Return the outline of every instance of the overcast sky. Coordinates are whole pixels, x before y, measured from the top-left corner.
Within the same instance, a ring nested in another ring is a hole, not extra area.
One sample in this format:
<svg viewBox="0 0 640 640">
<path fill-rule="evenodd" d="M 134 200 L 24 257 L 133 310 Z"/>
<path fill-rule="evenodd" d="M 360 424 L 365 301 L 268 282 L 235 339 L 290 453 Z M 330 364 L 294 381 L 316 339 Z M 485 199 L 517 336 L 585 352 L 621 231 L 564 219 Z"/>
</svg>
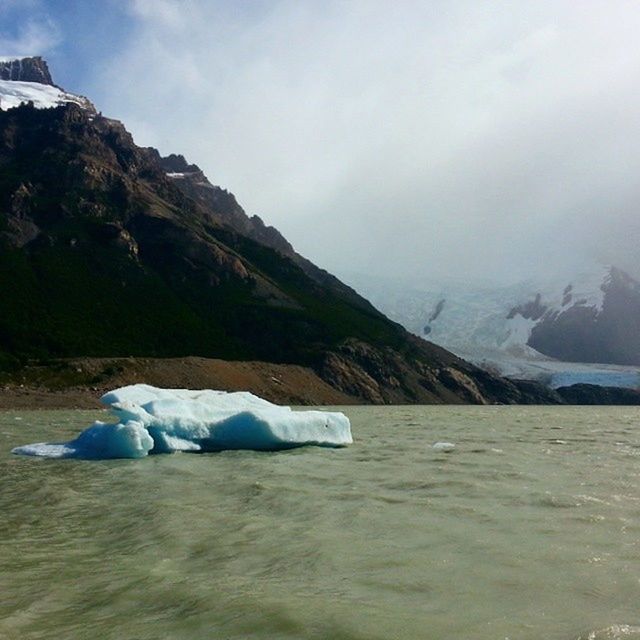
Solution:
<svg viewBox="0 0 640 640">
<path fill-rule="evenodd" d="M 333 272 L 509 280 L 576 269 L 584 262 L 597 260 L 622 265 L 640 275 L 640 31 L 640 5 L 637 0 L 421 1 L 246 0 L 0 0 L 0 54 L 39 53 L 49 58 L 55 80 L 69 90 L 88 95 L 104 113 L 123 120 L 140 144 L 157 146 L 163 153 L 178 152 L 200 165 L 212 181 L 234 192 L 245 209 L 279 228 L 301 253 Z"/>
</svg>

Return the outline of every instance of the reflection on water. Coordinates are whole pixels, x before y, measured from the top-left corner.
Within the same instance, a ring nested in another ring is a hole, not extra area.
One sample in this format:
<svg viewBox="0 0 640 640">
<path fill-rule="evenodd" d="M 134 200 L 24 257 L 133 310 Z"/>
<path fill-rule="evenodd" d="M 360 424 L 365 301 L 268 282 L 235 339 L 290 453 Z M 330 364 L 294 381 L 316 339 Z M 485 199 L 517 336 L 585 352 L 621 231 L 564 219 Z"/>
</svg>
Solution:
<svg viewBox="0 0 640 640">
<path fill-rule="evenodd" d="M 441 639 L 446 638 L 555 640 L 640 638 L 640 412 L 634 408 L 416 407 L 359 407 L 342 409 L 351 417 L 355 444 L 340 450 L 310 448 L 276 453 L 232 452 L 207 455 L 176 454 L 135 461 L 54 461 L 10 456 L 10 448 L 26 441 L 66 440 L 97 416 L 86 412 L 0 413 L 0 638 L 211 639 Z M 457 444 L 449 454 L 431 448 L 438 440 Z"/>
</svg>

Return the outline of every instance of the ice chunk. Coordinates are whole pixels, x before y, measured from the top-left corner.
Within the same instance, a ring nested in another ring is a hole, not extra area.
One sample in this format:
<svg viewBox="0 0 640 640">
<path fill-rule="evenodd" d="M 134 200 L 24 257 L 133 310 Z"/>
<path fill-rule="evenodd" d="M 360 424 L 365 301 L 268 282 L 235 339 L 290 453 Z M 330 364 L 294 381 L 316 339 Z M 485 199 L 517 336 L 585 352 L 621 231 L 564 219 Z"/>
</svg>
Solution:
<svg viewBox="0 0 640 640">
<path fill-rule="evenodd" d="M 352 443 L 349 419 L 343 413 L 319 411 L 294 411 L 289 407 L 278 406 L 247 392 L 200 391 L 161 389 L 146 385 L 130 385 L 105 394 L 101 399 L 119 420 L 117 424 L 96 423 L 73 441 L 57 444 L 41 443 L 14 448 L 13 452 L 17 454 L 62 458 L 139 458 L 151 453 L 167 453 L 177 451 L 218 451 L 228 449 L 275 450 L 307 445 L 338 447 Z"/>
<path fill-rule="evenodd" d="M 455 448 L 455 444 L 448 442 L 437 442 L 432 445 L 432 447 L 434 450 L 442 452 L 452 452 Z"/>
</svg>

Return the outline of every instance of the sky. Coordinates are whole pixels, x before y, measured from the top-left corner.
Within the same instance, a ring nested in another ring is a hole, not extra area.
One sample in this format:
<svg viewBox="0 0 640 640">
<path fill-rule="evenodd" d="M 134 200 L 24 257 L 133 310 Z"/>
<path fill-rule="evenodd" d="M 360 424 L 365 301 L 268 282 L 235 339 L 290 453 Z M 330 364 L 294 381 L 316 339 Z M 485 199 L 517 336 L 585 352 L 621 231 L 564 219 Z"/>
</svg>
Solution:
<svg viewBox="0 0 640 640">
<path fill-rule="evenodd" d="M 101 0 L 0 0 L 0 55 L 39 54 L 47 57 L 56 82 L 68 90 L 89 96 L 104 114 L 123 120 L 138 144 L 156 146 L 164 153 L 181 153 L 201 167 L 213 183 L 231 190 L 246 210 L 278 228 L 303 255 L 340 276 L 358 273 L 407 279 L 515 280 L 573 272 L 595 262 L 616 264 L 640 276 L 640 180 L 640 7 L 636 0 L 445 0 Z"/>
</svg>

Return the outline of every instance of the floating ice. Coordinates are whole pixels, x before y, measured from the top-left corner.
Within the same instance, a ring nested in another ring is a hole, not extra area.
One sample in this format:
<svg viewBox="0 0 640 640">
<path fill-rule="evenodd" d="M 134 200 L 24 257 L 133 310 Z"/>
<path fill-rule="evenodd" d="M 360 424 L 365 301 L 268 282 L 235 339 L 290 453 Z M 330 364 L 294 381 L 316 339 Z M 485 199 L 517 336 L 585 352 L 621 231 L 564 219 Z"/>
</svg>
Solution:
<svg viewBox="0 0 640 640">
<path fill-rule="evenodd" d="M 448 442 L 437 442 L 432 445 L 432 447 L 434 450 L 442 452 L 452 452 L 455 448 L 455 444 Z"/>
<path fill-rule="evenodd" d="M 96 421 L 91 427 L 84 431 L 74 440 L 64 443 L 38 443 L 14 448 L 12 452 L 16 454 L 55 458 L 73 458 L 96 459 L 125 458 L 138 458 L 146 456 L 154 447 L 154 442 L 149 433 L 141 423 L 133 421 L 115 424 Z"/>
<path fill-rule="evenodd" d="M 105 394 L 101 400 L 120 421 L 116 424 L 97 422 L 83 432 L 74 440 L 64 443 L 38 443 L 14 448 L 14 454 L 60 458 L 139 458 L 151 453 L 168 453 L 176 451 L 217 451 L 231 449 L 276 450 L 308 445 L 339 447 L 352 443 L 349 419 L 343 413 L 318 411 L 294 411 L 289 407 L 278 406 L 247 392 L 202 391 L 162 389 L 142 384 L 124 387 Z"/>
</svg>

